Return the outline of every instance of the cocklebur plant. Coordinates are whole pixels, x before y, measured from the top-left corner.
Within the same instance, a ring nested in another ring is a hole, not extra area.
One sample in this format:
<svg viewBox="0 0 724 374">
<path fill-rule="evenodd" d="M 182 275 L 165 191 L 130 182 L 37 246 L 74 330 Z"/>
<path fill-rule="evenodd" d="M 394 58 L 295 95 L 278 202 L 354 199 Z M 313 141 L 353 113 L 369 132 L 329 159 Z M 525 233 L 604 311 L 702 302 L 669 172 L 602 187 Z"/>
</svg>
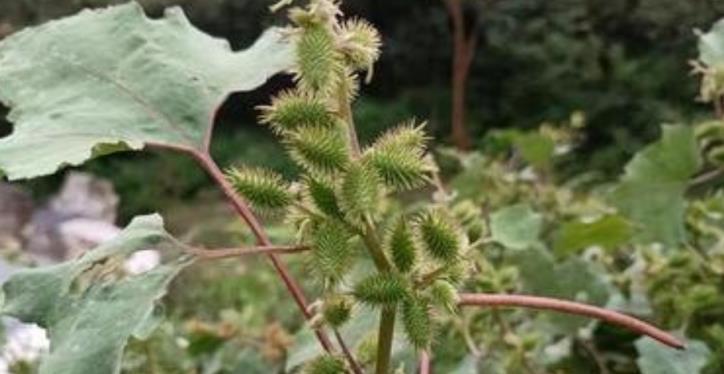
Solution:
<svg viewBox="0 0 724 374">
<path fill-rule="evenodd" d="M 298 5 L 286 0 L 272 7 L 278 11 L 289 5 L 290 28 L 268 30 L 248 50 L 237 52 L 193 27 L 178 8 L 169 9 L 163 18 L 150 20 L 136 2 L 92 11 L 17 33 L 0 42 L 0 99 L 11 108 L 9 119 L 16 125 L 11 136 L 0 140 L 0 168 L 10 180 L 36 177 L 113 152 L 152 149 L 178 152 L 194 159 L 210 176 L 255 238 L 258 246 L 209 250 L 182 243 L 164 231 L 162 219 L 157 215 L 135 218 L 119 237 L 81 257 L 56 266 L 20 271 L 4 284 L 2 313 L 45 327 L 51 338 L 51 350 L 40 365 L 39 373 L 118 373 L 124 348 L 130 338 L 145 339 L 159 323 L 158 303 L 175 276 L 193 262 L 265 253 L 326 353 L 306 364 L 304 370 L 310 373 L 364 372 L 368 368 L 360 364 L 338 329 L 362 313 L 379 312 L 379 330 L 365 345 L 366 356 L 373 356 L 375 373 L 392 371 L 391 353 L 395 327 L 399 323 L 410 345 L 421 353 L 420 371 L 428 371 L 436 332 L 435 317 L 468 306 L 519 306 L 555 310 L 603 319 L 649 335 L 668 345 L 682 347 L 675 338 L 629 316 L 571 302 L 532 296 L 458 293 L 458 289 L 470 270 L 466 257 L 488 238 L 478 210 L 461 202 L 452 205 L 427 149 L 423 123 L 412 121 L 398 125 L 364 148 L 357 141 L 351 105 L 360 88 L 362 73 L 368 81 L 380 52 L 380 36 L 371 24 L 359 19 L 345 20 L 336 1 L 314 0 Z M 293 184 L 272 171 L 242 165 L 223 172 L 210 155 L 214 115 L 229 94 L 256 89 L 274 74 L 292 72 L 296 86 L 280 93 L 261 109 L 261 122 L 270 126 L 303 172 Z M 304 253 L 322 291 L 311 305 L 280 256 L 291 253 Z M 256 214 L 283 215 L 298 230 L 298 244 L 274 245 Z M 161 265 L 142 274 L 129 274 L 117 265 L 137 251 L 153 248 L 163 252 Z M 434 191 L 431 202 L 406 207 L 397 193 L 423 188 Z M 364 271 L 367 258 L 374 269 Z"/>
</svg>

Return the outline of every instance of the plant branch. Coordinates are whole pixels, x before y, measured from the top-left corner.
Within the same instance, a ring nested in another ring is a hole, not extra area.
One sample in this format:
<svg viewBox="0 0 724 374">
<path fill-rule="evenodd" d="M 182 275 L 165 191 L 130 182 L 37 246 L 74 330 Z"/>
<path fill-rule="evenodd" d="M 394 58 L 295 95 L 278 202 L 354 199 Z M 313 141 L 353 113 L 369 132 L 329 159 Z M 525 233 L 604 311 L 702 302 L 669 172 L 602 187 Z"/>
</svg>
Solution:
<svg viewBox="0 0 724 374">
<path fill-rule="evenodd" d="M 378 336 L 377 356 L 375 374 L 389 374 L 390 368 L 392 346 L 394 335 L 394 330 L 396 314 L 396 306 L 389 306 L 387 307 L 383 307 L 380 314 L 380 322 Z"/>
<path fill-rule="evenodd" d="M 254 235 L 258 243 L 262 246 L 270 246 L 272 245 L 266 232 L 259 221 L 247 205 L 235 191 L 215 162 L 208 154 L 198 151 L 192 151 L 191 154 L 207 172 L 222 191 L 239 216 L 245 221 Z M 308 309 L 308 304 L 299 284 L 294 280 L 286 266 L 275 253 L 266 253 L 275 269 L 283 281 L 287 289 L 292 296 L 295 302 L 307 320 L 311 320 L 313 316 Z M 316 329 L 315 333 L 321 345 L 327 352 L 331 352 L 333 348 L 328 337 L 323 331 Z"/>
<path fill-rule="evenodd" d="M 288 254 L 304 252 L 310 249 L 308 246 L 292 245 L 285 246 L 273 245 L 261 246 L 241 248 L 206 249 L 192 248 L 185 249 L 187 252 L 198 257 L 203 260 L 211 260 L 260 254 Z"/>
<path fill-rule="evenodd" d="M 429 353 L 427 351 L 423 350 L 420 355 L 419 368 L 419 374 L 429 374 L 430 372 L 430 368 L 431 364 L 430 357 Z"/>
<path fill-rule="evenodd" d="M 460 299 L 459 306 L 513 306 L 555 311 L 594 318 L 629 329 L 640 334 L 648 336 L 668 346 L 678 349 L 684 349 L 685 345 L 679 340 L 670 334 L 638 319 L 621 313 L 585 304 L 552 298 L 522 295 L 490 294 L 470 294 L 464 293 L 459 295 Z"/>
<path fill-rule="evenodd" d="M 333 329 L 334 334 L 337 341 L 350 366 L 350 367 L 354 374 L 364 374 L 364 372 L 359 364 L 354 357 L 354 356 L 345 343 L 343 338 L 337 329 Z"/>
</svg>

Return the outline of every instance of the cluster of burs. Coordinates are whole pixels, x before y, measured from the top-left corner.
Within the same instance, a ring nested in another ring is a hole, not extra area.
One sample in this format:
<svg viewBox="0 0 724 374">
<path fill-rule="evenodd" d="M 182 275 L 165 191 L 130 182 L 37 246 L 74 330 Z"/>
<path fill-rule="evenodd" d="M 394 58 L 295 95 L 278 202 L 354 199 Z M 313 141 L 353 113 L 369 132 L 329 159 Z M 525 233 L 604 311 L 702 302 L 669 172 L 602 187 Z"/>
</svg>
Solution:
<svg viewBox="0 0 724 374">
<path fill-rule="evenodd" d="M 417 190 L 435 190 L 436 166 L 425 150 L 426 137 L 423 126 L 412 121 L 391 129 L 367 147 L 359 147 L 350 107 L 358 90 L 361 73 L 366 71 L 368 80 L 380 52 L 380 38 L 377 30 L 365 21 L 357 19 L 343 20 L 338 4 L 330 0 L 313 0 L 307 6 L 288 9 L 293 26 L 286 31 L 296 47 L 295 87 L 277 95 L 269 106 L 262 107 L 261 122 L 268 125 L 278 135 L 301 172 L 298 182 L 289 183 L 273 171 L 250 167 L 239 167 L 228 171 L 228 176 L 239 193 L 260 213 L 282 215 L 298 229 L 300 243 L 308 246 L 309 273 L 320 280 L 324 290 L 316 309 L 315 323 L 336 329 L 347 322 L 356 311 L 368 308 L 379 308 L 398 311 L 409 342 L 418 349 L 427 349 L 433 338 L 435 313 L 455 311 L 457 301 L 456 285 L 465 277 L 467 266 L 464 258 L 476 225 L 449 211 L 443 197 L 432 203 L 403 204 L 398 198 L 401 191 Z M 323 356 L 309 364 L 308 372 L 334 372 L 334 367 L 341 369 L 345 361 L 331 356 Z"/>
</svg>

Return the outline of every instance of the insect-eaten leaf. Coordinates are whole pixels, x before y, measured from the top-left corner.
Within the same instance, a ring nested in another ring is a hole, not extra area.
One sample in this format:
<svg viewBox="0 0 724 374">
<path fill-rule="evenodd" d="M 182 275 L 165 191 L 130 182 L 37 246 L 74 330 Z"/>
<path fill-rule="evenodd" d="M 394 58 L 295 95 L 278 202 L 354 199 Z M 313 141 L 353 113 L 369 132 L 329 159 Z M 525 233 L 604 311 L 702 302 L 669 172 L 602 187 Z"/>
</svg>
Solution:
<svg viewBox="0 0 724 374">
<path fill-rule="evenodd" d="M 12 276 L 2 287 L 4 302 L 1 311 L 3 315 L 11 316 L 27 323 L 35 323 L 47 329 L 51 343 L 50 352 L 41 361 L 39 374 L 55 374 L 120 373 L 121 356 L 130 337 L 145 339 L 160 321 L 158 301 L 163 297 L 170 282 L 181 270 L 192 262 L 192 258 L 177 249 L 180 244 L 164 231 L 162 218 L 157 215 L 137 217 L 117 238 L 89 252 L 77 259 L 53 266 L 23 270 Z M 163 250 L 170 260 L 146 272 L 133 275 L 126 272 L 123 267 L 124 261 L 136 251 L 149 249 Z"/>
<path fill-rule="evenodd" d="M 277 30 L 269 30 L 250 48 L 241 52 L 233 52 L 227 42 L 203 33 L 190 24 L 180 8 L 170 8 L 162 19 L 152 20 L 146 17 L 140 5 L 132 3 L 82 12 L 77 15 L 21 31 L 0 42 L 0 100 L 12 109 L 7 117 L 15 124 L 14 133 L 0 140 L 0 169 L 11 179 L 22 179 L 51 174 L 62 166 L 82 164 L 90 158 L 124 149 L 138 150 L 150 144 L 189 150 L 206 150 L 214 113 L 230 93 L 252 90 L 263 84 L 271 75 L 290 69 L 294 62 L 294 45 Z"/>
</svg>

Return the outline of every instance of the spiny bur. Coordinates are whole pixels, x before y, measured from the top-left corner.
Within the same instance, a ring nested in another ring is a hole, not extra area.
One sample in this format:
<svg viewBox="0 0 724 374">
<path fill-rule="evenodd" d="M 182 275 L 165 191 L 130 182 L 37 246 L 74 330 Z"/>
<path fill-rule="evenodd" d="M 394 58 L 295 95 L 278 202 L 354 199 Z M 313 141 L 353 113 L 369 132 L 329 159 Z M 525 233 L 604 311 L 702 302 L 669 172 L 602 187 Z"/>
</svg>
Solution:
<svg viewBox="0 0 724 374">
<path fill-rule="evenodd" d="M 415 265 L 417 257 L 417 253 L 416 244 L 412 233 L 404 217 L 400 217 L 389 232 L 386 242 L 386 248 L 391 258 L 393 263 L 398 270 L 403 273 L 407 273 L 411 271 Z"/>
<path fill-rule="evenodd" d="M 346 138 L 340 129 L 331 129 L 320 127 L 303 127 L 294 132 L 286 139 L 292 158 L 307 171 L 328 174 L 345 169 L 349 161 L 349 151 L 347 147 Z"/>
<path fill-rule="evenodd" d="M 432 341 L 433 331 L 433 323 L 430 312 L 430 306 L 428 301 L 423 298 L 417 297 L 411 297 L 406 299 L 402 303 L 402 320 L 405 333 L 410 344 L 416 348 L 422 350 L 427 349 L 430 345 Z"/>
<path fill-rule="evenodd" d="M 296 91 L 285 91 L 272 99 L 271 105 L 258 107 L 263 111 L 259 122 L 269 125 L 278 134 L 283 134 L 290 131 L 293 131 L 303 126 L 314 127 L 331 128 L 335 126 L 336 119 L 324 101 L 314 97 L 314 96 Z"/>
<path fill-rule="evenodd" d="M 329 355 L 321 355 L 306 364 L 303 370 L 303 374 L 342 374 L 347 373 L 345 362 L 341 357 Z"/>
<path fill-rule="evenodd" d="M 329 26 L 321 24 L 312 24 L 302 28 L 296 47 L 297 65 L 298 72 L 296 77 L 299 83 L 304 90 L 322 95 L 328 95 L 335 85 L 335 81 L 341 74 L 343 70 L 342 57 L 337 48 L 335 38 Z"/>
<path fill-rule="evenodd" d="M 335 195 L 334 186 L 331 181 L 324 181 L 320 178 L 311 177 L 307 177 L 305 181 L 307 195 L 314 206 L 323 214 L 332 218 L 342 218 L 343 214 L 339 205 L 337 197 Z"/>
<path fill-rule="evenodd" d="M 387 273 L 380 273 L 368 277 L 359 282 L 355 285 L 353 293 L 357 300 L 370 305 L 376 306 L 393 305 L 405 299 L 408 295 L 408 289 L 407 282 L 401 277 L 395 274 Z"/>
<path fill-rule="evenodd" d="M 339 295 L 332 295 L 324 300 L 322 312 L 325 322 L 334 328 L 337 328 L 341 326 L 349 320 L 351 316 L 353 307 L 353 300 L 347 296 Z"/>
<path fill-rule="evenodd" d="M 378 31 L 366 21 L 359 19 L 350 19 L 342 23 L 340 35 L 341 43 L 341 49 L 349 65 L 358 70 L 371 70 L 373 65 L 378 59 L 380 55 L 381 39 Z"/>
<path fill-rule="evenodd" d="M 449 312 L 453 312 L 457 311 L 458 295 L 457 291 L 451 283 L 445 280 L 437 279 L 428 289 L 430 297 L 433 304 L 443 307 Z"/>
<path fill-rule="evenodd" d="M 376 173 L 361 163 L 356 163 L 351 165 L 343 177 L 339 190 L 340 204 L 344 212 L 353 220 L 359 220 L 366 214 L 372 213 L 377 205 L 380 197 L 380 181 Z"/>
<path fill-rule="evenodd" d="M 423 212 L 418 218 L 416 226 L 419 239 L 423 247 L 432 258 L 444 262 L 450 263 L 456 260 L 462 246 L 462 236 L 447 214 L 438 209 Z"/>
<path fill-rule="evenodd" d="M 350 244 L 351 236 L 341 224 L 337 222 L 326 220 L 316 225 L 312 232 L 312 244 L 313 266 L 314 270 L 326 280 L 333 283 L 337 283 L 346 273 L 352 264 L 354 254 L 352 245 Z"/>
<path fill-rule="evenodd" d="M 289 190 L 289 186 L 280 175 L 269 170 L 258 168 L 245 166 L 245 167 L 234 168 L 227 170 L 227 177 L 237 192 L 245 198 L 251 205 L 255 209 L 261 211 L 270 211 L 279 210 L 287 207 L 291 202 L 293 197 Z"/>
</svg>

